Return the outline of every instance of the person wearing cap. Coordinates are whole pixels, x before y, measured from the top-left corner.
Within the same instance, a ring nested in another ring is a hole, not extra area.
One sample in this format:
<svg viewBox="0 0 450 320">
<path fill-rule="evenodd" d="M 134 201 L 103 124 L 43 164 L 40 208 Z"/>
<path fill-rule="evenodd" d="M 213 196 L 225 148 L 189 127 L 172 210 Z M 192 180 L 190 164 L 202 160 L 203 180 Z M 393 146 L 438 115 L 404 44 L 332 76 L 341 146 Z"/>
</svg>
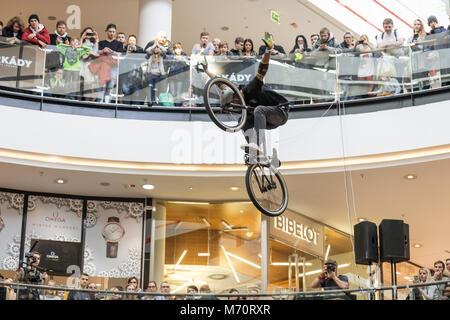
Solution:
<svg viewBox="0 0 450 320">
<path fill-rule="evenodd" d="M 30 26 L 27 27 L 22 35 L 22 40 L 28 42 L 32 44 L 38 45 L 43 48 L 50 44 L 50 35 L 44 25 L 40 24 L 39 17 L 35 14 L 31 14 L 28 20 Z"/>
<path fill-rule="evenodd" d="M 439 26 L 438 23 L 436 16 L 430 16 L 427 20 L 428 25 L 431 29 L 429 33 L 427 33 L 426 38 L 427 40 L 436 39 L 441 39 L 439 44 L 424 47 L 424 51 L 436 50 L 445 49 L 448 45 L 448 44 L 444 44 L 442 38 L 444 38 L 446 34 L 443 34 L 447 31 L 443 26 Z M 448 39 L 447 42 L 448 43 Z"/>
<path fill-rule="evenodd" d="M 313 288 L 323 288 L 326 290 L 337 290 L 342 289 L 344 290 L 349 288 L 348 277 L 344 275 L 338 275 L 338 266 L 336 260 L 332 259 L 328 259 L 325 263 L 322 273 L 312 281 L 311 286 Z"/>
<path fill-rule="evenodd" d="M 446 31 L 445 27 L 441 26 L 438 26 L 438 21 L 436 17 L 437 16 L 430 16 L 427 21 L 428 23 L 428 25 L 431 29 L 428 35 L 436 34 L 445 32 Z"/>
</svg>

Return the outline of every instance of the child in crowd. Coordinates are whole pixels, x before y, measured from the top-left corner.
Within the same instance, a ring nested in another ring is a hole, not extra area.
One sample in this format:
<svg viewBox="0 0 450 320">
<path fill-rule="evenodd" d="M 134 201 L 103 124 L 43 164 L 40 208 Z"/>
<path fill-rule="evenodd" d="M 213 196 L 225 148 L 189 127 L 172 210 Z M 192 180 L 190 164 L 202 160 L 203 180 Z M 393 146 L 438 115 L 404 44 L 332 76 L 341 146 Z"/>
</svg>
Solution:
<svg viewBox="0 0 450 320">
<path fill-rule="evenodd" d="M 53 93 L 54 93 L 57 91 L 59 91 L 65 88 L 65 81 L 63 71 L 64 73 L 63 69 L 58 69 L 57 71 L 53 73 L 53 77 L 50 78 L 50 87 Z"/>
<path fill-rule="evenodd" d="M 149 94 L 148 98 L 150 98 L 149 105 L 151 105 L 156 102 L 156 85 L 162 80 L 165 73 L 162 54 L 162 48 L 156 41 L 153 46 L 147 49 L 147 57 L 148 61 L 147 68 L 147 80 L 149 88 Z M 151 55 L 148 54 L 151 52 Z"/>
<path fill-rule="evenodd" d="M 58 51 L 64 55 L 64 61 L 63 65 L 66 88 L 69 97 L 75 97 L 79 90 L 80 75 L 81 65 L 81 59 L 84 55 L 89 54 L 90 48 L 86 46 L 82 46 L 79 39 L 73 38 L 75 39 L 71 39 L 70 45 L 62 44 L 57 45 Z"/>
<path fill-rule="evenodd" d="M 219 52 L 218 56 L 228 56 L 230 54 L 229 51 L 228 43 L 226 42 L 221 42 L 219 45 Z"/>
<path fill-rule="evenodd" d="M 395 67 L 393 64 L 384 61 L 380 69 L 381 70 L 377 81 L 381 81 L 383 84 L 379 85 L 378 90 L 369 93 L 370 96 L 385 96 L 398 94 L 402 92 L 401 86 L 396 78 Z"/>
<path fill-rule="evenodd" d="M 172 61 L 170 63 L 169 83 L 170 87 L 170 91 L 173 96 L 175 101 L 182 100 L 183 93 L 186 93 L 189 87 L 189 67 L 187 55 L 183 51 L 182 44 L 178 42 L 173 45 L 175 54 Z"/>
<path fill-rule="evenodd" d="M 99 41 L 98 34 L 92 27 L 86 27 L 81 33 L 81 40 L 82 45 L 87 47 L 91 50 L 82 57 L 82 64 L 80 73 L 81 81 L 81 88 L 83 95 L 90 96 L 84 98 L 92 101 L 100 101 L 99 94 L 96 89 L 98 88 L 98 80 L 97 76 L 92 73 L 89 68 L 89 65 L 99 57 L 98 50 L 98 45 Z"/>
</svg>

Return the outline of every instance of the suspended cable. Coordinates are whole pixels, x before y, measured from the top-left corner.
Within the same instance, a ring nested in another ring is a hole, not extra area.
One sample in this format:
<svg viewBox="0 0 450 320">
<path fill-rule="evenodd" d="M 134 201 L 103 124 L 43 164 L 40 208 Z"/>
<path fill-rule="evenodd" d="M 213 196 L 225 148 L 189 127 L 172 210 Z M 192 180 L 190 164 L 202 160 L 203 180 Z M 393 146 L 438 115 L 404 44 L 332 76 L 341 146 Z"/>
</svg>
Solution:
<svg viewBox="0 0 450 320">
<path fill-rule="evenodd" d="M 344 176 L 345 198 L 346 198 L 347 216 L 350 229 L 350 235 L 351 235 L 350 239 L 352 247 L 352 252 L 354 256 L 355 249 L 354 238 L 354 234 L 352 226 L 351 211 L 350 207 L 349 190 L 347 180 L 347 172 L 346 155 L 344 135 L 344 129 L 343 122 L 345 114 L 345 103 L 343 108 L 341 108 L 341 103 L 339 91 L 338 93 L 336 89 L 336 97 L 338 108 L 339 115 L 338 113 L 340 127 L 341 139 L 342 156 L 343 160 Z M 339 86 L 339 80 L 338 76 L 339 72 L 339 60 L 337 57 L 336 62 L 336 88 L 340 87 Z M 358 286 L 361 290 L 361 280 L 358 274 Z M 352 195 L 354 195 L 353 190 L 353 184 L 351 181 Z M 353 207 L 355 208 L 354 196 L 353 198 Z M 352 177 L 351 172 L 351 167 L 350 170 L 350 177 Z"/>
</svg>

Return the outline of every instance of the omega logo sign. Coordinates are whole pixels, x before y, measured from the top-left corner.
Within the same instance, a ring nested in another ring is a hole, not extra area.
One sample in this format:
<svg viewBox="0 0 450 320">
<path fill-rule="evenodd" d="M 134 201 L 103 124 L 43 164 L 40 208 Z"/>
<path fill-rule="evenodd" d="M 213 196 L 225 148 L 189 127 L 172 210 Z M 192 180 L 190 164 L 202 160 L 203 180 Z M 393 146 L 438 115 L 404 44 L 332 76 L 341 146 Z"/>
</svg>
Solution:
<svg viewBox="0 0 450 320">
<path fill-rule="evenodd" d="M 53 212 L 52 217 L 47 216 L 46 218 L 45 216 L 45 221 L 51 221 L 55 222 L 64 223 L 66 222 L 65 218 L 61 218 L 59 217 L 59 213 L 57 212 Z"/>
<path fill-rule="evenodd" d="M 298 223 L 294 220 L 284 216 L 279 216 L 274 219 L 274 228 L 294 237 L 298 238 L 312 244 L 317 245 L 318 243 L 318 238 L 320 234 L 313 228 L 308 227 L 307 225 Z"/>
<path fill-rule="evenodd" d="M 55 261 L 58 261 L 59 260 L 59 256 L 55 254 L 56 253 L 52 251 L 51 253 L 46 255 L 47 259 Z"/>
</svg>

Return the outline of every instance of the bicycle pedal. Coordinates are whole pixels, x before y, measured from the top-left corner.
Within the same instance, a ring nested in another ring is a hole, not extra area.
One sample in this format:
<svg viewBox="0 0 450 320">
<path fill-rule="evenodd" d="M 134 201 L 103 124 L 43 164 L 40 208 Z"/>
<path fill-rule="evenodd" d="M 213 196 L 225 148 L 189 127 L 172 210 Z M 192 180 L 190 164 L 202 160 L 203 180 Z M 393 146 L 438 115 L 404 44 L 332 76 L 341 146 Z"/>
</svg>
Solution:
<svg viewBox="0 0 450 320">
<path fill-rule="evenodd" d="M 278 157 L 278 153 L 276 148 L 273 148 L 272 153 L 271 163 L 273 167 L 278 168 L 281 166 L 281 162 Z"/>
<path fill-rule="evenodd" d="M 275 162 L 275 159 L 272 159 L 271 163 L 274 168 L 280 168 L 281 166 L 281 161 L 277 160 Z"/>
</svg>

